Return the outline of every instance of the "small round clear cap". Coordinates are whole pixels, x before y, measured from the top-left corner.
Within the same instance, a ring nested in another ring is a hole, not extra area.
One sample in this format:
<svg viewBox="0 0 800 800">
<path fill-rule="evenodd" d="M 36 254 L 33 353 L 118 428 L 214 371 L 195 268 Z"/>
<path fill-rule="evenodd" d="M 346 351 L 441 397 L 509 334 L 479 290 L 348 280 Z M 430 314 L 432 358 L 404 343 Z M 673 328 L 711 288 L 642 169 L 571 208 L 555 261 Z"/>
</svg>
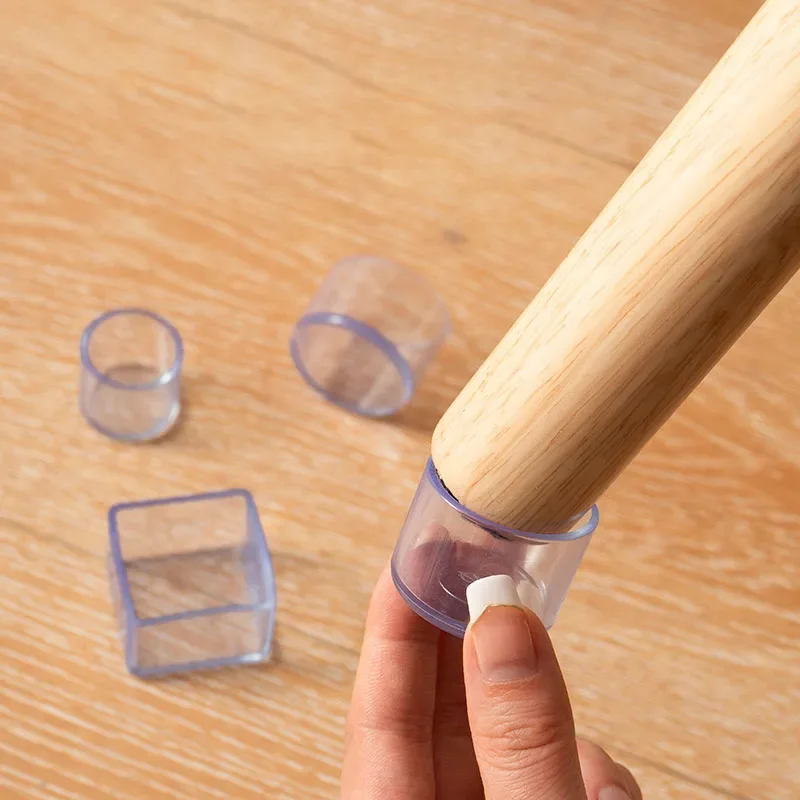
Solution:
<svg viewBox="0 0 800 800">
<path fill-rule="evenodd" d="M 392 415 L 409 402 L 422 375 L 449 333 L 449 318 L 445 306 L 428 282 L 423 277 L 384 258 L 372 256 L 357 256 L 340 261 L 332 267 L 303 315 L 296 323 L 290 345 L 293 361 L 305 381 L 326 399 L 352 412 L 371 417 Z"/>
<path fill-rule="evenodd" d="M 180 378 L 183 356 L 183 345 L 178 331 L 160 315 L 143 309 L 118 309 L 106 313 L 91 322 L 84 331 L 80 343 L 81 372 L 79 398 L 81 412 L 89 424 L 103 434 L 119 441 L 138 442 L 154 439 L 166 433 L 175 423 L 180 413 Z"/>
</svg>

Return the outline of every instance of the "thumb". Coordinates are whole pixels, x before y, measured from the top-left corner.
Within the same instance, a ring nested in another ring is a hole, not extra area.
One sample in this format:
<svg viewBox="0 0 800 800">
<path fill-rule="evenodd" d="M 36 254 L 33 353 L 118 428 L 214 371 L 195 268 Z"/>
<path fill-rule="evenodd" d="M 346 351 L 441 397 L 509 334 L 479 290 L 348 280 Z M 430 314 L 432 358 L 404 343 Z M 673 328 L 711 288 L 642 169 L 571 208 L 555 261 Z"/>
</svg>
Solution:
<svg viewBox="0 0 800 800">
<path fill-rule="evenodd" d="M 565 685 L 547 631 L 533 612 L 523 608 L 510 576 L 498 575 L 477 580 L 467 588 L 467 596 L 471 621 L 464 642 L 464 670 L 470 728 L 487 800 L 587 800 L 579 762 L 572 713 Z"/>
</svg>

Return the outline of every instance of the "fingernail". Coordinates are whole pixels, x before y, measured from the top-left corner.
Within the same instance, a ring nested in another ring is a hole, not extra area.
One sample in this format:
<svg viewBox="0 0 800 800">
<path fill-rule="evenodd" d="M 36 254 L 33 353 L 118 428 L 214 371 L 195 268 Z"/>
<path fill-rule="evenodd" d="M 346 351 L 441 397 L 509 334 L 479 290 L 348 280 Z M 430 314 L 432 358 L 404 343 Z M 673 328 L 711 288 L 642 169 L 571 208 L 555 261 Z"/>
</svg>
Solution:
<svg viewBox="0 0 800 800">
<path fill-rule="evenodd" d="M 618 786 L 610 786 L 612 787 L 607 787 L 601 790 L 598 795 L 598 800 L 631 800 L 630 795 Z"/>
<path fill-rule="evenodd" d="M 467 598 L 470 615 L 471 633 L 476 652 L 478 666 L 482 676 L 488 682 L 507 682 L 525 679 L 534 673 L 537 667 L 537 658 L 526 616 L 512 580 L 509 576 L 499 575 L 482 578 L 467 587 Z"/>
</svg>

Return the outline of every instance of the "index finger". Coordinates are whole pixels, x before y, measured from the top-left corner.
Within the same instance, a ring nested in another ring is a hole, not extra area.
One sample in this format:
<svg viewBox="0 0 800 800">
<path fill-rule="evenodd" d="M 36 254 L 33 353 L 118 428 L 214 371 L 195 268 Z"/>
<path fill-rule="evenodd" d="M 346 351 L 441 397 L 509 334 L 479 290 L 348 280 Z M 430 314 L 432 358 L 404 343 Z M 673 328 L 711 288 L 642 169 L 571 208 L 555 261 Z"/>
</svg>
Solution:
<svg viewBox="0 0 800 800">
<path fill-rule="evenodd" d="M 380 576 L 370 603 L 362 649 L 347 725 L 347 736 L 342 781 L 342 797 L 348 800 L 364 797 L 395 796 L 433 800 L 434 786 L 432 734 L 435 699 L 438 639 L 438 630 L 415 614 L 395 590 L 388 566 Z"/>
</svg>

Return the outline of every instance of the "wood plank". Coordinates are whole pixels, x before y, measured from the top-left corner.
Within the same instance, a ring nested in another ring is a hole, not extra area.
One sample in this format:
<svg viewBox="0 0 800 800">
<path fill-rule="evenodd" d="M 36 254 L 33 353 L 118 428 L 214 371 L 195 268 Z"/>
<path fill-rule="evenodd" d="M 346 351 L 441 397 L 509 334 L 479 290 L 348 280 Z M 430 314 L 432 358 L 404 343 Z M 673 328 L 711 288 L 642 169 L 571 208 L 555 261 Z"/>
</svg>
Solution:
<svg viewBox="0 0 800 800">
<path fill-rule="evenodd" d="M 431 429 L 450 401 L 756 8 L 756 2 L 506 0 L 502 3 L 370 0 L 135 2 L 5 0 L 0 9 L 0 421 L 0 794 L 14 798 L 335 797 L 344 719 L 369 591 L 394 542 L 427 454 Z M 794 280 L 603 499 L 601 526 L 554 633 L 571 689 L 580 730 L 632 766 L 650 797 L 797 800 L 800 717 L 800 564 L 796 534 L 800 520 L 800 352 L 796 321 L 800 282 Z M 243 485 L 253 491 L 275 556 L 281 603 L 276 664 L 148 683 L 125 676 L 107 600 L 105 512 L 111 503 Z M 454 333 L 410 407 L 392 422 L 371 422 L 341 413 L 304 388 L 286 351 L 291 328 L 332 260 L 371 250 L 416 267 L 437 285 L 453 313 Z M 164 313 L 179 327 L 187 344 L 184 420 L 162 443 L 132 447 L 109 442 L 86 427 L 77 410 L 77 341 L 83 326 L 101 310 L 140 304 Z"/>
</svg>

